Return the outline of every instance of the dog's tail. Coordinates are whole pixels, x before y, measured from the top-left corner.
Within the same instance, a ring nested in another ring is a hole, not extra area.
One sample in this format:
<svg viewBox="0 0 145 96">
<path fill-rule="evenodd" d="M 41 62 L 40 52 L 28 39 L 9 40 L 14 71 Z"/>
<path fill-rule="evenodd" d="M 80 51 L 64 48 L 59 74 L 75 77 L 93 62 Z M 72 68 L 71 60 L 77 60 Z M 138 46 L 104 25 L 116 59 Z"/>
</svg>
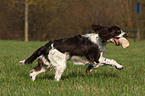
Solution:
<svg viewBox="0 0 145 96">
<path fill-rule="evenodd" d="M 41 47 L 34 52 L 30 57 L 25 60 L 19 62 L 22 63 L 23 65 L 27 64 L 30 64 L 38 57 L 42 55 L 47 56 L 49 52 L 49 51 L 51 48 L 52 41 L 50 41 L 50 42 Z"/>
</svg>

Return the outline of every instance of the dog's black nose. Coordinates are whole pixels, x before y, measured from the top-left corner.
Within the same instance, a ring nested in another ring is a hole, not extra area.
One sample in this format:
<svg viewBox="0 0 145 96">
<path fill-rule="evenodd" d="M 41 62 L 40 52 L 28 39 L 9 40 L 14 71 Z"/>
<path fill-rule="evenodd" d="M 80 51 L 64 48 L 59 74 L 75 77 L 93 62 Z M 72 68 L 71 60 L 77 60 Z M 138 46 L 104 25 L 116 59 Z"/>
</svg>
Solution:
<svg viewBox="0 0 145 96">
<path fill-rule="evenodd" d="M 127 38 L 128 36 L 127 32 L 126 34 L 123 35 L 123 37 Z"/>
</svg>

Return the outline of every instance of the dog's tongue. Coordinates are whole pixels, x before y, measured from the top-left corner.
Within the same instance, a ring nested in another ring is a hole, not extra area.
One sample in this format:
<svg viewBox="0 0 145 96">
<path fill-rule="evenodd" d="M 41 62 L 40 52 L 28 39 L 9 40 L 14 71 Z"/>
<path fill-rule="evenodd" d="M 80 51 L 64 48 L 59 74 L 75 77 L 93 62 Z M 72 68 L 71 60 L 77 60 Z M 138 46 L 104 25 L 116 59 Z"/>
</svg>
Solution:
<svg viewBox="0 0 145 96">
<path fill-rule="evenodd" d="M 118 45 L 119 45 L 118 39 L 115 38 L 114 40 L 117 46 Z"/>
</svg>

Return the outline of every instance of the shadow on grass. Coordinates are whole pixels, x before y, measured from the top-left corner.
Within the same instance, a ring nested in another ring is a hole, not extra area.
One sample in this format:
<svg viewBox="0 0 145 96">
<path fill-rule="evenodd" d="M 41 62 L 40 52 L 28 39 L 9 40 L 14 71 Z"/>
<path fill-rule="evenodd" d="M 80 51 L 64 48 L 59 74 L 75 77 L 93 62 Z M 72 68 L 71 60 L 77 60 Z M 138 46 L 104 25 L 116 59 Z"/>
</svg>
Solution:
<svg viewBox="0 0 145 96">
<path fill-rule="evenodd" d="M 118 74 L 113 72 L 112 73 L 110 72 L 93 72 L 87 73 L 79 71 L 81 72 L 72 72 L 74 71 L 67 73 L 64 72 L 61 78 L 61 80 L 71 79 L 79 77 L 80 78 L 86 78 L 84 79 L 89 78 L 87 79 L 92 78 L 119 78 Z M 54 80 L 54 78 L 55 74 L 48 74 L 50 75 L 47 74 L 45 75 L 44 75 L 36 79 L 43 79 Z"/>
<path fill-rule="evenodd" d="M 89 78 L 87 79 L 92 78 L 101 78 L 99 77 L 104 78 L 115 78 L 119 76 L 115 73 L 106 73 L 102 72 L 102 73 L 95 72 L 91 73 L 90 71 L 90 73 L 86 73 L 80 72 L 79 73 L 75 72 L 72 72 L 67 75 L 63 75 L 62 77 L 62 80 L 64 80 L 69 78 L 71 78 L 69 79 L 78 77 L 85 78 Z"/>
</svg>

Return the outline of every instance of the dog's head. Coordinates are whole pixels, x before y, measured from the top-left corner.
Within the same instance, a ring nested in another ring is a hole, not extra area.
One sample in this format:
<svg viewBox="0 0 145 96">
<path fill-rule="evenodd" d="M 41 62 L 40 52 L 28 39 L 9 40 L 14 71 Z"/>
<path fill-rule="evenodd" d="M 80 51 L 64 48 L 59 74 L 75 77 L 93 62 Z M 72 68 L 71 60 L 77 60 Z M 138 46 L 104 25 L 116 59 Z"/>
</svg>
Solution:
<svg viewBox="0 0 145 96">
<path fill-rule="evenodd" d="M 127 39 L 126 39 L 128 36 L 128 34 L 124 32 L 117 26 L 111 26 L 105 27 L 98 25 L 94 25 L 94 23 L 91 27 L 95 32 L 99 34 L 99 36 L 103 41 L 103 43 L 106 43 L 111 41 L 112 42 L 116 45 L 119 46 L 121 43 L 123 47 L 124 48 L 125 48 L 129 46 L 129 43 Z"/>
</svg>

